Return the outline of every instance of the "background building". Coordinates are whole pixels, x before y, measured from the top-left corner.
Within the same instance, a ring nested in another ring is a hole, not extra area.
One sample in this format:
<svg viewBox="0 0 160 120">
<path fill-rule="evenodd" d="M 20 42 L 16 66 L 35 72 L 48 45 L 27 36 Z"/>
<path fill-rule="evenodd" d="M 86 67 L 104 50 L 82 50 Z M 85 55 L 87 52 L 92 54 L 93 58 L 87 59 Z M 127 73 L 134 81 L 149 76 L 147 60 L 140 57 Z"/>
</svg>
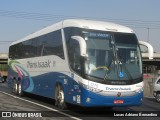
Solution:
<svg viewBox="0 0 160 120">
<path fill-rule="evenodd" d="M 147 55 L 148 57 L 147 53 L 142 53 L 143 61 L 143 70 L 144 86 L 144 95 L 150 97 L 154 96 L 153 95 L 153 87 L 156 79 L 160 74 L 160 54 L 156 53 L 154 53 L 153 58 L 154 59 L 148 59 Z"/>
<path fill-rule="evenodd" d="M 4 78 L 5 80 L 7 77 L 7 71 L 8 65 L 7 64 L 8 54 L 2 53 L 0 53 L 0 73 Z"/>
</svg>

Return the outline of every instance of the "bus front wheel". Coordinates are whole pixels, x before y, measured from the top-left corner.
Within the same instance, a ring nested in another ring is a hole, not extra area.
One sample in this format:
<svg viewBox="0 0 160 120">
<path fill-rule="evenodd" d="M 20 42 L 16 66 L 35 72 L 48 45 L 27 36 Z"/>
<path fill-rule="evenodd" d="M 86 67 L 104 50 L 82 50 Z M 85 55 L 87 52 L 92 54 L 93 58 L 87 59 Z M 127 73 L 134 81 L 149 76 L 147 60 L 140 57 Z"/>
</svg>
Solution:
<svg viewBox="0 0 160 120">
<path fill-rule="evenodd" d="M 65 100 L 65 98 L 64 91 L 62 86 L 58 84 L 56 87 L 55 92 L 55 105 L 59 107 L 58 108 L 62 109 L 66 109 L 67 107 Z"/>
</svg>

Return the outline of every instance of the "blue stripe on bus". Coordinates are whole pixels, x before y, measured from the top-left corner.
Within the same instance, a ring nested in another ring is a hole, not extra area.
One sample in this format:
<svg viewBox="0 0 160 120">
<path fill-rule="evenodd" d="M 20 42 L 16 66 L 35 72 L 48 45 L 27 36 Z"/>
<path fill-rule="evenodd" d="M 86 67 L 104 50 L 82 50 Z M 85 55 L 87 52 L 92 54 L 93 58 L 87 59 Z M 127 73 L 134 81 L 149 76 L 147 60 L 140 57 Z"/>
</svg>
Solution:
<svg viewBox="0 0 160 120">
<path fill-rule="evenodd" d="M 79 85 L 76 81 L 73 80 L 73 78 L 66 75 L 62 73 L 55 72 L 52 72 L 48 73 L 33 77 L 32 78 L 34 85 L 33 91 L 29 92 L 31 93 L 46 97 L 53 98 L 54 100 L 54 89 L 57 82 L 61 83 L 64 89 L 65 94 L 65 98 L 66 102 L 83 106 L 121 106 L 138 105 L 142 104 L 141 98 L 143 98 L 143 92 L 141 93 L 139 93 L 133 96 L 119 97 L 107 96 L 103 96 L 87 90 L 83 87 Z M 24 84 L 22 89 L 27 92 L 25 87 L 27 82 L 25 82 L 27 78 L 23 76 L 22 81 L 23 81 L 22 83 Z M 124 104 L 117 105 L 114 104 L 114 100 L 124 100 Z M 78 96 L 76 95 L 80 95 L 81 99 L 81 102 L 79 103 L 78 104 L 77 100 L 73 100 Z M 79 88 L 77 89 L 73 88 L 76 84 Z M 67 80 L 67 84 L 63 82 L 65 78 Z M 90 102 L 86 102 L 87 98 L 90 98 Z M 78 92 L 79 91 L 81 92 Z"/>
</svg>

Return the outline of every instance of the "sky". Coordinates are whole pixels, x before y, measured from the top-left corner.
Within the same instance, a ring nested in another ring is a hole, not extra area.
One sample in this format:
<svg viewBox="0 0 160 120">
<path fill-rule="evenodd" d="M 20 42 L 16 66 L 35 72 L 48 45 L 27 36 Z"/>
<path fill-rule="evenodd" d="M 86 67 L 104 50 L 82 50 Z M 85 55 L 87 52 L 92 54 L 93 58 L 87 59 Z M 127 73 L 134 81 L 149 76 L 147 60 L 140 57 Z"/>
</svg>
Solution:
<svg viewBox="0 0 160 120">
<path fill-rule="evenodd" d="M 104 21 L 117 23 L 132 28 L 135 32 L 139 40 L 145 41 L 150 43 L 154 48 L 155 52 L 160 53 L 160 9 L 159 4 L 160 6 L 160 0 L 0 0 L 0 53 L 8 53 L 9 45 L 14 41 L 22 38 L 30 34 L 43 28 L 65 19 L 74 18 L 87 19 Z"/>
</svg>

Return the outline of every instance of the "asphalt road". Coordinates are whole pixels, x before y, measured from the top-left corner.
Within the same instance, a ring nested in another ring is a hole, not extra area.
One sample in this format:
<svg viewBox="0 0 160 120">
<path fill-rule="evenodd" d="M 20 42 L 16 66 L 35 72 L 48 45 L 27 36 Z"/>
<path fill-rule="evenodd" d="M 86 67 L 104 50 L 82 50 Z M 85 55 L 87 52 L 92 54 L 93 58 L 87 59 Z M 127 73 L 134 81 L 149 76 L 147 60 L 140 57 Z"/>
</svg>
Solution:
<svg viewBox="0 0 160 120">
<path fill-rule="evenodd" d="M 85 108 L 74 106 L 70 106 L 70 108 L 71 109 L 62 111 L 53 105 L 54 104 L 54 100 L 34 95 L 26 94 L 25 93 L 25 97 L 20 98 L 12 93 L 8 88 L 6 83 L 0 83 L 0 109 L 1 113 L 0 113 L 2 116 L 2 112 L 11 112 L 12 118 L 5 117 L 1 117 L 0 120 L 14 120 L 23 119 L 23 120 L 27 119 L 40 120 L 52 120 L 56 119 L 63 120 L 71 120 L 69 119 L 78 120 L 82 120 L 80 119 L 89 120 L 94 119 L 99 120 L 114 119 L 112 120 L 119 119 L 127 120 L 130 119 L 142 119 L 157 120 L 160 118 L 158 117 L 120 117 L 120 115 L 125 115 L 125 112 L 124 114 L 118 113 L 122 111 L 127 112 L 127 114 L 131 112 L 132 114 L 136 111 L 135 115 L 137 115 L 137 111 L 139 114 L 141 111 L 151 113 L 155 111 L 159 111 L 160 113 L 160 103 L 157 103 L 155 99 L 153 98 L 144 98 L 144 101 L 142 105 L 138 107 L 124 107 L 104 108 Z M 113 116 L 113 114 L 116 116 L 118 117 L 110 117 L 111 114 Z M 17 117 L 18 114 L 21 117 Z M 32 118 L 32 116 L 32 113 L 34 113 Z M 37 117 L 34 116 L 38 115 L 37 116 Z M 19 118 L 22 117 L 24 118 Z"/>
</svg>

